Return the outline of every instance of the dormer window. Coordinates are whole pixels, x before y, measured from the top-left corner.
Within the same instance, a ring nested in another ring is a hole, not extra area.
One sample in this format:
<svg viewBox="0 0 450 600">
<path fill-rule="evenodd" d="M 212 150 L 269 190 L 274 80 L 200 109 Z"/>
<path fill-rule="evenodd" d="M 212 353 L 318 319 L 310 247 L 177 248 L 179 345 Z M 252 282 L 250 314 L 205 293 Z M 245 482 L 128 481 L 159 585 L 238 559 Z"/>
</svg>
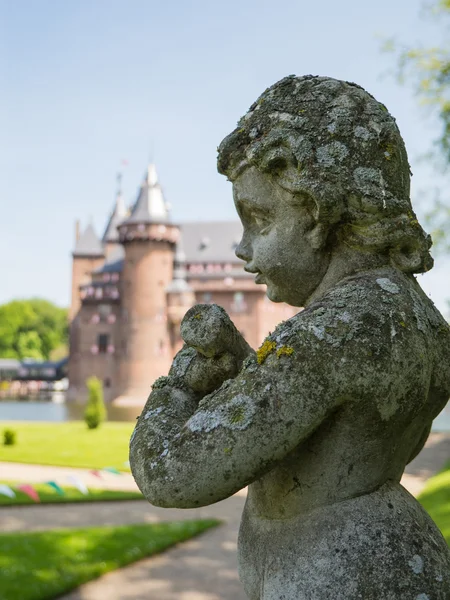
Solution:
<svg viewBox="0 0 450 600">
<path fill-rule="evenodd" d="M 209 247 L 210 243 L 210 238 L 206 237 L 203 237 L 199 245 L 199 250 L 204 250 Z"/>
</svg>

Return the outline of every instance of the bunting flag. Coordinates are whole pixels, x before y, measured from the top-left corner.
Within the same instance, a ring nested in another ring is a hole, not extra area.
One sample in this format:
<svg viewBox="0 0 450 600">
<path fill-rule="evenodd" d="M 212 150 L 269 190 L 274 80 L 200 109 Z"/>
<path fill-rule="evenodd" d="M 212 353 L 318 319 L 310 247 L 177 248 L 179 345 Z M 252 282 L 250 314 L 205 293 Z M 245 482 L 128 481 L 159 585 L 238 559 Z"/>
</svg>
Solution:
<svg viewBox="0 0 450 600">
<path fill-rule="evenodd" d="M 16 495 L 12 488 L 9 486 L 5 484 L 0 484 L 0 494 L 3 495 L 4 495 L 10 498 L 14 498 Z"/>
<path fill-rule="evenodd" d="M 103 478 L 99 470 L 91 470 L 90 473 L 100 479 L 104 479 Z"/>
<path fill-rule="evenodd" d="M 84 495 L 88 495 L 89 491 L 87 487 L 78 477 L 71 475 L 70 475 L 66 478 Z"/>
<path fill-rule="evenodd" d="M 114 467 L 106 467 L 101 470 L 117 475 L 121 475 L 121 472 L 117 469 Z"/>
<path fill-rule="evenodd" d="M 40 501 L 39 495 L 33 486 L 28 484 L 22 484 L 24 485 L 17 486 L 17 489 L 21 491 L 30 497 L 34 502 L 39 503 Z"/>
<path fill-rule="evenodd" d="M 55 482 L 53 481 L 49 481 L 44 483 L 48 486 L 49 486 L 55 490 L 59 495 L 64 496 L 65 494 L 64 490 Z"/>
</svg>

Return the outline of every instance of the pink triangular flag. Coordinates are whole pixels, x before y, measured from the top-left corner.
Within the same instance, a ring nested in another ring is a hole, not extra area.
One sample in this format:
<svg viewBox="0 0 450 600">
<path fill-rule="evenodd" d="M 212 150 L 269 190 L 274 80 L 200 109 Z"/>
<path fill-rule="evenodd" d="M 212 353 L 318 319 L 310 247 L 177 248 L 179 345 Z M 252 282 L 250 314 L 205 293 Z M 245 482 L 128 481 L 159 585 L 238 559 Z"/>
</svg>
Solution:
<svg viewBox="0 0 450 600">
<path fill-rule="evenodd" d="M 99 478 L 100 479 L 102 479 L 103 478 L 99 470 L 91 470 L 90 473 L 95 476 Z"/>
<path fill-rule="evenodd" d="M 40 500 L 39 496 L 37 492 L 34 487 L 28 484 L 22 484 L 24 485 L 17 486 L 17 489 L 21 491 L 27 495 L 34 501 L 38 503 Z"/>
</svg>

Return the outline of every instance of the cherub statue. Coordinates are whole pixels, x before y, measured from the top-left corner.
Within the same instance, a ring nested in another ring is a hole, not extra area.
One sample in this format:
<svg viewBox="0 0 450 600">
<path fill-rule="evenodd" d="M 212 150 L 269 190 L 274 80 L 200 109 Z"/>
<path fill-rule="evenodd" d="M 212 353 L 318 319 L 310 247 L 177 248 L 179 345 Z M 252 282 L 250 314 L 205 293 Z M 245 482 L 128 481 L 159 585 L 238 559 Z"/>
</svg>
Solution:
<svg viewBox="0 0 450 600">
<path fill-rule="evenodd" d="M 325 77 L 286 77 L 265 91 L 219 147 L 218 169 L 232 181 L 236 208 L 245 230 L 236 252 L 259 283 L 265 283 L 269 299 L 305 309 L 278 326 L 255 353 L 247 344 L 221 307 L 199 304 L 189 310 L 180 326 L 185 345 L 175 358 L 168 376 L 156 381 L 131 439 L 130 461 L 134 477 L 145 497 L 157 506 L 187 508 L 203 506 L 225 499 L 247 485 L 249 489 L 239 534 L 239 569 L 245 592 L 251 600 L 448 600 L 450 596 L 450 553 L 437 527 L 419 504 L 399 483 L 405 467 L 423 448 L 433 420 L 444 407 L 450 394 L 450 328 L 419 286 L 413 274 L 431 269 L 430 240 L 419 224 L 410 203 L 410 170 L 402 137 L 388 109 L 358 85 Z"/>
</svg>

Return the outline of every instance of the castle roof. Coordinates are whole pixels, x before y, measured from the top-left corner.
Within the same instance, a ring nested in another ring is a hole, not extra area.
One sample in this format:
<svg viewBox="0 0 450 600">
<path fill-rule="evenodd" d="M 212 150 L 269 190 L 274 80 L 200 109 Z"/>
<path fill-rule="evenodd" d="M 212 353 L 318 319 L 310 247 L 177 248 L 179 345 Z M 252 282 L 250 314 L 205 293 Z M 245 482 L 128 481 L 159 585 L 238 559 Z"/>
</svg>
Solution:
<svg viewBox="0 0 450 600">
<path fill-rule="evenodd" d="M 146 175 L 140 189 L 138 197 L 131 214 L 125 223 L 147 223 L 151 222 L 162 223 L 167 223 L 170 219 L 168 206 L 165 201 L 161 187 L 158 180 L 155 164 L 149 164 Z"/>
<path fill-rule="evenodd" d="M 109 219 L 102 238 L 102 243 L 113 242 L 117 242 L 119 239 L 119 235 L 117 229 L 118 225 L 126 218 L 127 212 L 121 191 L 119 190 L 117 194 L 114 208 Z"/>
<path fill-rule="evenodd" d="M 103 265 L 94 271 L 95 274 L 117 272 L 121 272 L 123 267 L 123 261 L 125 253 L 122 245 L 117 244 Z"/>
<path fill-rule="evenodd" d="M 100 240 L 96 234 L 92 224 L 89 224 L 85 230 L 80 236 L 77 241 L 73 252 L 73 256 L 104 256 L 104 251 Z"/>
<path fill-rule="evenodd" d="M 235 249 L 241 239 L 242 233 L 242 224 L 238 221 L 214 221 L 210 222 L 189 222 L 181 225 L 181 234 L 183 243 L 183 247 L 187 263 L 223 262 L 233 263 L 240 262 L 235 255 Z"/>
</svg>

